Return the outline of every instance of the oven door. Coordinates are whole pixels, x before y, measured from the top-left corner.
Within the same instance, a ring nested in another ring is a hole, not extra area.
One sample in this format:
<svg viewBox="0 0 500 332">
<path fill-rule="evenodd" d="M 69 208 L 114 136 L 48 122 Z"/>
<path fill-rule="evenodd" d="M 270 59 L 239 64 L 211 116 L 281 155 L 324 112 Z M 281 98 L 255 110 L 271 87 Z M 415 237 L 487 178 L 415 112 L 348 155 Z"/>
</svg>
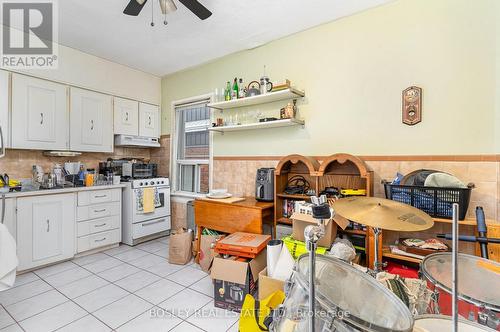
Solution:
<svg viewBox="0 0 500 332">
<path fill-rule="evenodd" d="M 149 213 L 144 213 L 143 211 L 139 211 L 137 202 L 138 198 L 138 193 L 142 189 L 133 189 L 133 199 L 132 199 L 134 214 L 133 219 L 133 223 L 141 222 L 147 220 L 155 219 L 170 216 L 170 187 L 158 187 L 158 191 L 159 195 L 160 205 L 156 207 L 154 211 Z"/>
</svg>

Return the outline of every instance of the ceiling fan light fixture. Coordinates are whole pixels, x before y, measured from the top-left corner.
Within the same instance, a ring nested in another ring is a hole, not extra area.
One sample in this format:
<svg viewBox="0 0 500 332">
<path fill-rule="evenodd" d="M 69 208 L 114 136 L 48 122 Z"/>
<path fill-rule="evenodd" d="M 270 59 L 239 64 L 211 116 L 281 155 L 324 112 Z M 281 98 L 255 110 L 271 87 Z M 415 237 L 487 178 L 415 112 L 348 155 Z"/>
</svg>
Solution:
<svg viewBox="0 0 500 332">
<path fill-rule="evenodd" d="M 137 3 L 142 6 L 145 2 L 147 0 L 136 0 Z"/>
<path fill-rule="evenodd" d="M 177 8 L 173 0 L 159 0 L 160 5 L 162 14 L 166 15 L 165 14 L 173 12 L 177 10 Z"/>
</svg>

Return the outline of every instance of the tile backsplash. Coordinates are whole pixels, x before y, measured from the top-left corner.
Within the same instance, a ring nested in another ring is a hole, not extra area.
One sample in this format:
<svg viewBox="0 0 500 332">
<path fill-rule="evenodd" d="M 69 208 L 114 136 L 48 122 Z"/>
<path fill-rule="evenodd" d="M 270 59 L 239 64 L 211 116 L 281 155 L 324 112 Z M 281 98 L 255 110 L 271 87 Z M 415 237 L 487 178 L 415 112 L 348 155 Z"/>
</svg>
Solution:
<svg viewBox="0 0 500 332">
<path fill-rule="evenodd" d="M 475 207 L 479 205 L 483 206 L 487 218 L 500 223 L 500 163 L 494 161 L 488 162 L 410 161 L 374 161 L 370 160 L 365 162 L 374 173 L 374 195 L 378 197 L 385 197 L 384 190 L 381 180 L 392 180 L 398 172 L 405 174 L 418 169 L 435 169 L 453 174 L 466 184 L 473 183 L 475 187 L 472 192 L 468 213 L 468 217 L 474 217 Z M 256 170 L 261 167 L 274 167 L 278 164 L 279 160 L 244 160 L 229 160 L 216 158 L 214 161 L 213 188 L 226 188 L 235 195 L 254 196 L 254 187 Z"/>
<path fill-rule="evenodd" d="M 160 139 L 162 147 L 149 149 L 135 148 L 127 148 L 115 147 L 113 153 L 82 153 L 82 155 L 74 157 L 50 157 L 43 155 L 43 151 L 33 150 L 23 150 L 7 149 L 5 157 L 0 160 L 0 173 L 7 173 L 12 179 L 31 178 L 32 165 L 36 164 L 42 166 L 45 172 L 51 171 L 55 163 L 59 163 L 79 161 L 83 163 L 86 168 L 93 168 L 97 170 L 99 162 L 107 160 L 109 158 L 143 158 L 159 164 L 158 172 L 160 176 L 169 176 L 170 142 L 170 138 L 167 136 Z"/>
</svg>

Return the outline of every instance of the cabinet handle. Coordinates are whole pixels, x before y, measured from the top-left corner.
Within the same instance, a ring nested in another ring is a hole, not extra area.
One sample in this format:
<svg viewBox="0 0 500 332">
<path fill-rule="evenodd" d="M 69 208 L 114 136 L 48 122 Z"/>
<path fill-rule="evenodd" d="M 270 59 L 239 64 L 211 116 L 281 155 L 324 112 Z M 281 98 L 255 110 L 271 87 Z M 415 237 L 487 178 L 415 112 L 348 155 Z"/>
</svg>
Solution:
<svg viewBox="0 0 500 332">
<path fill-rule="evenodd" d="M 95 129 L 94 128 L 94 120 L 91 120 L 91 130 Z"/>
<path fill-rule="evenodd" d="M 106 238 L 105 236 L 104 238 L 100 239 L 96 239 L 95 242 L 101 242 L 107 239 Z"/>
<path fill-rule="evenodd" d="M 124 120 L 129 121 L 129 114 L 130 113 L 126 112 L 126 119 Z"/>
<path fill-rule="evenodd" d="M 103 209 L 99 210 L 94 210 L 95 213 L 104 212 L 106 211 L 106 209 Z"/>
<path fill-rule="evenodd" d="M 50 232 L 50 220 L 48 219 L 46 220 L 47 226 L 47 232 Z"/>
<path fill-rule="evenodd" d="M 149 121 L 149 124 L 150 126 L 152 121 L 151 116 L 148 117 Z"/>
<path fill-rule="evenodd" d="M 99 225 L 95 225 L 94 227 L 102 227 L 106 225 L 107 225 L 107 223 L 103 223 Z"/>
<path fill-rule="evenodd" d="M 0 133 L 1 147 L 0 158 L 3 158 L 5 155 L 5 148 L 3 134 L 2 126 L 0 124 Z"/>
<path fill-rule="evenodd" d="M 106 195 L 98 195 L 94 196 L 94 198 L 104 198 L 108 196 Z"/>
<path fill-rule="evenodd" d="M 41 118 L 40 123 L 42 126 L 44 119 L 44 114 L 42 113 L 40 113 Z"/>
</svg>

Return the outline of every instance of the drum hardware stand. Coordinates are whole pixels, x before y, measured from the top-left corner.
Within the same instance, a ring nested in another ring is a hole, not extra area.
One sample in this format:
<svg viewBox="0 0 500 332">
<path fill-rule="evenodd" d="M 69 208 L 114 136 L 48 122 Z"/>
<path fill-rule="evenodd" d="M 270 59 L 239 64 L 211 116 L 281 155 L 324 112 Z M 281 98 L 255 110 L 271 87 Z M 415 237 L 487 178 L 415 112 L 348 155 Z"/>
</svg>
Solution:
<svg viewBox="0 0 500 332">
<path fill-rule="evenodd" d="M 374 256 L 375 254 L 374 261 L 374 274 L 376 275 L 377 273 L 382 271 L 384 266 L 384 263 L 379 261 L 378 259 L 379 255 L 379 243 L 381 231 L 380 228 L 375 227 L 373 230 L 375 236 L 374 239 Z"/>
<path fill-rule="evenodd" d="M 470 242 L 478 242 L 480 245 L 481 253 L 481 257 L 489 260 L 487 247 L 488 243 L 500 244 L 500 238 L 488 238 L 487 235 L 487 225 L 486 227 L 484 212 L 482 207 L 478 206 L 476 209 L 476 216 L 478 235 L 480 236 L 461 235 L 457 236 L 459 241 Z M 448 240 L 452 240 L 453 234 L 438 234 L 437 237 L 439 238 L 443 238 Z"/>
<path fill-rule="evenodd" d="M 459 205 L 455 202 L 452 207 L 452 216 L 453 220 L 452 227 L 452 233 L 453 237 L 452 242 L 452 318 L 453 332 L 458 332 L 458 263 L 458 246 L 459 224 L 458 218 L 459 210 Z"/>
<path fill-rule="evenodd" d="M 304 236 L 306 240 L 306 245 L 309 252 L 309 292 L 308 297 L 309 321 L 309 327 L 308 332 L 315 332 L 315 317 L 316 313 L 315 306 L 315 270 L 316 266 L 315 262 L 316 258 L 317 243 L 324 234 L 325 232 L 325 220 L 328 220 L 332 218 L 332 214 L 326 196 L 322 195 L 321 197 L 312 196 L 311 201 L 313 204 L 312 211 L 314 219 L 317 219 L 319 225 L 311 225 L 306 227 L 304 231 Z"/>
</svg>

